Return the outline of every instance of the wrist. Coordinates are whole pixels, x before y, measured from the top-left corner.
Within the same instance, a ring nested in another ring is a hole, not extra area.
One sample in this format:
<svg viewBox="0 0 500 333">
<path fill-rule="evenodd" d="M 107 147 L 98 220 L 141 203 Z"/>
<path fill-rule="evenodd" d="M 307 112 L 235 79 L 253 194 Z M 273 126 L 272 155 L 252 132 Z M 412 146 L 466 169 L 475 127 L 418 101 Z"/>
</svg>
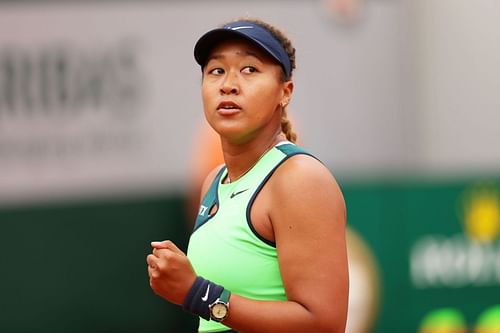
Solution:
<svg viewBox="0 0 500 333">
<path fill-rule="evenodd" d="M 224 289 L 221 294 L 213 303 L 209 305 L 210 313 L 210 318 L 215 321 L 217 322 L 221 322 L 227 318 L 229 314 L 229 299 L 231 295 L 231 294 L 228 290 Z"/>
<path fill-rule="evenodd" d="M 185 299 L 182 306 L 184 310 L 200 317 L 206 320 L 211 320 L 220 321 L 224 320 L 227 316 L 230 292 L 224 289 L 223 287 L 203 278 L 198 276 L 194 282 Z"/>
</svg>

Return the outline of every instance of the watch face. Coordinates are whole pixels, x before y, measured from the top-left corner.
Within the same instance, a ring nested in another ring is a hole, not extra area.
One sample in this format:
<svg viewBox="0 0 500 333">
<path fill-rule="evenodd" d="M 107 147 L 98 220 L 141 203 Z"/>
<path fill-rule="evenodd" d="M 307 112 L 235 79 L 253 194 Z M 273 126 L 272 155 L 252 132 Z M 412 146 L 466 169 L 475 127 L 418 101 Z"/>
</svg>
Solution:
<svg viewBox="0 0 500 333">
<path fill-rule="evenodd" d="M 216 319 L 223 319 L 226 317 L 227 313 L 227 308 L 225 304 L 221 303 L 216 303 L 212 308 L 212 316 Z"/>
</svg>

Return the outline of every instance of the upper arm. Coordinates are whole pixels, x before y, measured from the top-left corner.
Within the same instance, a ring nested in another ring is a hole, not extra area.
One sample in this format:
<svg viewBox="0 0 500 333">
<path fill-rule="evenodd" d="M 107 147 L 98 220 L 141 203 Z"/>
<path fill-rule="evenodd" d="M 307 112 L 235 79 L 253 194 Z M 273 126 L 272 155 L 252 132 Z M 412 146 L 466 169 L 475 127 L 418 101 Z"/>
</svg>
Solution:
<svg viewBox="0 0 500 333">
<path fill-rule="evenodd" d="M 340 325 L 345 325 L 347 309 L 348 285 L 347 253 L 345 239 L 345 206 L 341 191 L 332 175 L 319 161 L 307 156 L 301 155 L 291 158 L 282 165 L 271 179 L 272 203 L 269 214 L 274 230 L 280 268 L 288 299 L 301 304 L 320 320 L 334 321 Z"/>
</svg>

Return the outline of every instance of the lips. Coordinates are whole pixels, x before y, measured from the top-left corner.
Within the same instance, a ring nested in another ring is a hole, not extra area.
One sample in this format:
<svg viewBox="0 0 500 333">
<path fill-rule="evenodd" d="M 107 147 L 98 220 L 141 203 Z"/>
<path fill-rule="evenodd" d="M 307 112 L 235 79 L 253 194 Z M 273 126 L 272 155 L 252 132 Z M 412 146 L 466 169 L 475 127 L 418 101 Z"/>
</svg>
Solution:
<svg viewBox="0 0 500 333">
<path fill-rule="evenodd" d="M 241 112 L 241 108 L 237 103 L 230 101 L 223 101 L 217 106 L 217 110 L 220 114 L 227 115 L 231 115 L 239 112 L 240 110 Z"/>
</svg>

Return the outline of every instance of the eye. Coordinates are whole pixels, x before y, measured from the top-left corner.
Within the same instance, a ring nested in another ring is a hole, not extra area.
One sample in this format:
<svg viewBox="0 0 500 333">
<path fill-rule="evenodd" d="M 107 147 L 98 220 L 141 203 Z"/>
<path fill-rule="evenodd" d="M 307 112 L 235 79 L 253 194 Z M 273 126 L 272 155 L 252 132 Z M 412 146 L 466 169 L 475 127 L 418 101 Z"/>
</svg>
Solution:
<svg viewBox="0 0 500 333">
<path fill-rule="evenodd" d="M 251 66 L 247 66 L 243 68 L 241 72 L 247 74 L 253 73 L 257 72 L 257 69 L 255 67 Z"/>
<path fill-rule="evenodd" d="M 221 68 L 216 68 L 209 70 L 208 74 L 219 75 L 224 74 L 224 70 Z"/>
</svg>

